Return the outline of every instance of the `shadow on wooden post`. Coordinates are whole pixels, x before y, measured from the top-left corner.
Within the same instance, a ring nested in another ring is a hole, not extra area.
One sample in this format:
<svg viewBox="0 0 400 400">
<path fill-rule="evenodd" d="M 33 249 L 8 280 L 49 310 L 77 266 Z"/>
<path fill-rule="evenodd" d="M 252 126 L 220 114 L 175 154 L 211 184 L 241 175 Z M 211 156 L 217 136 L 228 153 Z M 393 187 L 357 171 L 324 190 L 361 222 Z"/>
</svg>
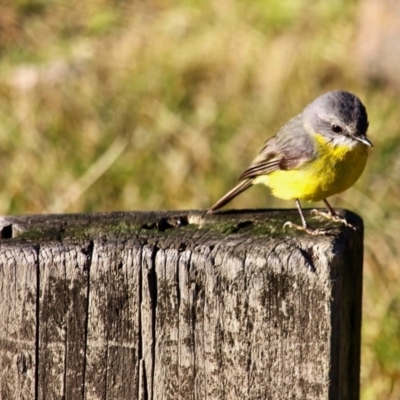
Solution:
<svg viewBox="0 0 400 400">
<path fill-rule="evenodd" d="M 201 218 L 201 212 L 142 212 L 83 215 L 61 215 L 1 217 L 0 273 L 0 398 L 8 399 L 278 399 L 359 399 L 359 383 L 363 234 L 362 222 L 356 215 L 346 212 L 346 216 L 357 227 L 357 231 L 329 222 L 330 235 L 311 237 L 299 232 L 282 229 L 283 222 L 297 218 L 297 211 L 264 211 L 226 212 Z"/>
</svg>

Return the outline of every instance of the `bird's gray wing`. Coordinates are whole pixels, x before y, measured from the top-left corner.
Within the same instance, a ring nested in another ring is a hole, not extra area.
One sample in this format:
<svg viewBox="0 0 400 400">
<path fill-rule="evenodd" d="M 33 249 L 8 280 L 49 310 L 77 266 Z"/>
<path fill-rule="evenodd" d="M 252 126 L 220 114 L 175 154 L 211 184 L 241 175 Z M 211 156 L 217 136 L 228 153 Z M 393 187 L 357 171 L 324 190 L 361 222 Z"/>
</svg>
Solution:
<svg viewBox="0 0 400 400">
<path fill-rule="evenodd" d="M 261 175 L 265 175 L 277 170 L 289 170 L 298 168 L 301 165 L 311 160 L 315 157 L 315 146 L 312 138 L 303 126 L 302 116 L 301 114 L 291 120 L 285 125 L 281 129 L 277 134 L 266 141 L 258 156 L 254 159 L 250 165 L 240 176 L 238 180 L 253 179 Z"/>
</svg>

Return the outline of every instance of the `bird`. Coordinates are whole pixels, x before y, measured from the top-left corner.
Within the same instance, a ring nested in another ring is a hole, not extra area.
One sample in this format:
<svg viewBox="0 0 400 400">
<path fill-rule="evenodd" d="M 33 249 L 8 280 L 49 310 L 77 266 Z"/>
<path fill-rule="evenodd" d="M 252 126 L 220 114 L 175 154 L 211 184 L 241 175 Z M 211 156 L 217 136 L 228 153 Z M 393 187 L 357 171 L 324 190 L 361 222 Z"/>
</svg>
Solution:
<svg viewBox="0 0 400 400">
<path fill-rule="evenodd" d="M 256 184 L 263 184 L 269 188 L 275 197 L 286 200 L 294 200 L 300 215 L 302 225 L 297 225 L 289 221 L 283 226 L 300 229 L 312 235 L 325 234 L 325 231 L 311 228 L 305 218 L 300 201 L 324 201 L 329 212 L 315 211 L 319 215 L 337 221 L 354 228 L 346 219 L 340 217 L 329 204 L 327 198 L 346 190 L 356 182 L 364 170 L 372 143 L 367 137 L 369 123 L 366 108 L 357 96 L 347 91 L 335 90 L 321 95 L 304 108 L 300 113 L 284 125 L 275 135 L 266 140 L 261 150 L 248 167 L 239 177 L 239 183 L 212 206 L 205 214 L 211 214 L 224 206 L 241 193 Z"/>
</svg>

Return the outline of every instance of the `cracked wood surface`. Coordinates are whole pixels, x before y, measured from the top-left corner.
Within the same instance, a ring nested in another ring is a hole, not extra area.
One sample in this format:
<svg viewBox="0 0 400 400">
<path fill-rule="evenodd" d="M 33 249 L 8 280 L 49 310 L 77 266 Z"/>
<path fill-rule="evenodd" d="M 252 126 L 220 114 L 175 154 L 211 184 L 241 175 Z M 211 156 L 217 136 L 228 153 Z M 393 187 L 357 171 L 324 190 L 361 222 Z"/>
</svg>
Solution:
<svg viewBox="0 0 400 400">
<path fill-rule="evenodd" d="M 342 399 L 358 399 L 359 388 L 363 231 L 361 219 L 346 211 L 346 217 L 357 227 L 357 231 L 332 223 L 324 223 L 330 230 L 328 235 L 311 237 L 299 232 L 282 229 L 283 222 L 297 218 L 295 210 L 275 211 L 257 211 L 225 212 L 201 218 L 202 212 L 144 212 L 0 217 L 0 399 Z"/>
</svg>

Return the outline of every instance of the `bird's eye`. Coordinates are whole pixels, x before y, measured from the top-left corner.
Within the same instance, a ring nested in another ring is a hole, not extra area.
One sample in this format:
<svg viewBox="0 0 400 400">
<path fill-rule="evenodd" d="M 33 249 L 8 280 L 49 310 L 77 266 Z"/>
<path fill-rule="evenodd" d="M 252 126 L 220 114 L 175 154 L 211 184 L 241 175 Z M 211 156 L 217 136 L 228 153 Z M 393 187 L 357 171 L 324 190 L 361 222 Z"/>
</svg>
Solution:
<svg viewBox="0 0 400 400">
<path fill-rule="evenodd" d="M 342 128 L 340 126 L 336 125 L 332 125 L 332 131 L 335 133 L 340 133 L 342 132 Z"/>
</svg>

